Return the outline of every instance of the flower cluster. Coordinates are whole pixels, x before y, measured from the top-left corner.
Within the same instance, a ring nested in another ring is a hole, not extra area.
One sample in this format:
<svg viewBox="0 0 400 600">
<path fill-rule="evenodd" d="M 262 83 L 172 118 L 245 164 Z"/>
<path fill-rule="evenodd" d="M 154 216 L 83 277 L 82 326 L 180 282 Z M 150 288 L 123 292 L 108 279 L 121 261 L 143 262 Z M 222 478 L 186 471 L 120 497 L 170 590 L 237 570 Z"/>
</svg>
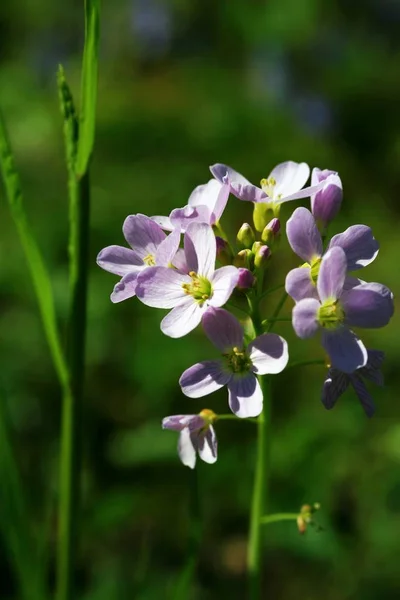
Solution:
<svg viewBox="0 0 400 600">
<path fill-rule="evenodd" d="M 161 322 L 162 333 L 173 338 L 185 336 L 199 325 L 220 354 L 218 358 L 202 361 L 186 369 L 179 381 L 183 394 L 191 398 L 200 398 L 226 386 L 230 410 L 239 418 L 259 417 L 263 409 L 262 377 L 283 372 L 289 361 L 288 346 L 284 338 L 270 331 L 275 319 L 262 319 L 262 299 L 270 290 L 268 273 L 275 266 L 281 232 L 280 205 L 291 200 L 310 198 L 311 211 L 303 207 L 297 208 L 286 223 L 286 233 L 290 246 L 303 263 L 286 274 L 285 291 L 295 302 L 292 314 L 292 325 L 299 339 L 309 338 L 319 331 L 329 367 L 322 391 L 322 402 L 329 410 L 351 383 L 367 415 L 373 415 L 374 405 L 362 377 L 382 385 L 381 365 L 384 353 L 368 349 L 352 328 L 374 328 L 386 326 L 393 313 L 393 294 L 381 283 L 367 283 L 351 274 L 372 262 L 378 254 L 379 246 L 370 228 L 364 225 L 354 225 L 325 243 L 327 227 L 339 211 L 343 197 L 342 183 L 337 172 L 313 168 L 310 187 L 304 187 L 311 174 L 307 164 L 288 161 L 277 166 L 256 186 L 230 167 L 219 163 L 209 167 L 214 179 L 194 189 L 186 206 L 172 210 L 168 216 L 129 215 L 123 224 L 123 234 L 130 247 L 110 246 L 100 252 L 96 261 L 102 268 L 121 277 L 110 297 L 115 303 L 135 296 L 146 306 L 170 310 Z M 217 461 L 217 441 L 213 424 L 222 417 L 207 408 L 198 413 L 165 417 L 162 426 L 179 432 L 178 454 L 184 464 L 194 469 L 197 453 L 207 464 Z M 234 243 L 228 239 L 221 228 L 220 221 L 230 194 L 253 205 L 253 227 L 246 222 L 241 226 Z M 235 315 L 238 303 L 246 318 L 243 325 Z"/>
</svg>

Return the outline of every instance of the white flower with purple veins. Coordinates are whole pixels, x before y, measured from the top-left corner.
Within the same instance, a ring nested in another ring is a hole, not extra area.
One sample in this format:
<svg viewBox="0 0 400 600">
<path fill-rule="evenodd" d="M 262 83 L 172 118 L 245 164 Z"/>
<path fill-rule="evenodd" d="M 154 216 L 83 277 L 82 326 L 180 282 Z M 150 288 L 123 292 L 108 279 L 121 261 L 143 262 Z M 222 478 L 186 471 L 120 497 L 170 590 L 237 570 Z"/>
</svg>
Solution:
<svg viewBox="0 0 400 600">
<path fill-rule="evenodd" d="M 375 404 L 362 378 L 364 378 L 371 381 L 381 387 L 384 383 L 381 368 L 384 358 L 384 352 L 376 350 L 367 350 L 368 356 L 368 360 L 365 366 L 355 371 L 351 374 L 347 374 L 333 368 L 329 369 L 323 385 L 321 401 L 328 410 L 333 408 L 339 398 L 346 390 L 351 385 L 356 393 L 367 416 L 372 417 L 375 411 Z"/>
<path fill-rule="evenodd" d="M 303 339 L 312 337 L 318 330 L 322 330 L 322 344 L 330 357 L 332 367 L 346 373 L 351 373 L 357 369 L 366 365 L 368 356 L 365 346 L 349 327 L 378 328 L 385 326 L 393 315 L 393 295 L 387 287 L 377 283 L 364 283 L 349 289 L 344 288 L 346 278 L 347 266 L 346 254 L 341 247 L 333 247 L 325 255 L 322 260 L 317 282 L 318 300 L 314 298 L 306 298 L 299 301 L 293 309 L 292 318 L 293 327 L 297 335 Z"/>
<path fill-rule="evenodd" d="M 210 170 L 214 177 L 221 183 L 228 185 L 231 193 L 241 200 L 249 201 L 257 203 L 265 203 L 273 205 L 278 205 L 287 201 L 309 197 L 323 188 L 324 183 L 322 182 L 314 186 L 304 188 L 310 174 L 310 167 L 305 163 L 297 163 L 292 161 L 288 161 L 278 165 L 274 168 L 266 179 L 262 179 L 259 187 L 255 186 L 242 175 L 227 165 L 221 164 L 211 165 Z"/>
<path fill-rule="evenodd" d="M 196 453 L 198 453 L 200 458 L 207 463 L 212 464 L 216 462 L 217 458 L 217 438 L 212 424 L 216 418 L 215 412 L 204 408 L 198 415 L 176 415 L 167 417 L 162 420 L 162 428 L 179 432 L 178 449 L 178 454 L 183 464 L 193 469 L 196 463 Z"/>
<path fill-rule="evenodd" d="M 176 230 L 167 236 L 158 224 L 144 214 L 129 215 L 125 220 L 123 226 L 123 234 L 131 248 L 114 245 L 105 248 L 97 255 L 97 264 L 105 270 L 122 277 L 119 283 L 115 285 L 111 298 L 114 303 L 120 302 L 136 295 L 137 276 L 150 266 L 157 265 L 168 267 L 171 263 L 178 249 L 180 241 L 180 231 Z"/>
<path fill-rule="evenodd" d="M 186 231 L 189 224 L 193 222 L 201 222 L 213 225 L 219 221 L 226 206 L 229 195 L 229 186 L 212 179 L 206 184 L 201 185 L 195 188 L 189 198 L 188 203 L 185 207 L 175 209 L 171 212 L 169 217 L 161 216 L 155 216 L 151 218 L 165 230 L 169 232 L 179 227 L 182 232 Z"/>
<path fill-rule="evenodd" d="M 219 307 L 224 305 L 231 295 L 238 281 L 239 275 L 238 269 L 233 266 L 225 266 L 215 270 L 216 250 L 216 240 L 211 227 L 204 223 L 192 223 L 188 227 L 184 237 L 184 245 L 185 261 L 184 272 L 164 267 L 150 267 L 139 275 L 136 290 L 137 297 L 145 304 L 152 307 L 168 309 L 173 309 L 161 322 L 161 330 L 167 335 L 174 338 L 182 337 L 194 329 L 200 322 L 205 312 L 211 307 Z"/>
<path fill-rule="evenodd" d="M 306 264 L 290 271 L 286 278 L 285 287 L 288 294 L 297 302 L 305 298 L 310 297 L 318 299 L 318 294 L 316 284 L 323 254 L 323 242 L 313 215 L 306 208 L 300 207 L 295 210 L 286 225 L 287 238 L 292 249 Z M 379 251 L 379 244 L 373 235 L 371 228 L 364 225 L 353 225 L 342 233 L 335 235 L 330 241 L 328 250 L 334 247 L 341 247 L 345 253 L 347 261 L 347 271 L 354 271 L 365 267 L 375 259 Z M 359 279 L 347 275 L 344 285 L 346 289 L 362 283 Z"/>
<path fill-rule="evenodd" d="M 205 361 L 195 364 L 183 373 L 179 382 L 184 394 L 192 398 L 198 398 L 210 394 L 226 385 L 229 393 L 229 405 L 233 413 L 242 418 L 258 416 L 262 412 L 263 400 L 263 394 L 256 375 L 273 374 L 279 373 L 286 367 L 288 360 L 288 349 L 286 341 L 276 334 L 264 334 L 257 337 L 246 348 L 244 342 L 244 333 L 241 325 L 235 317 L 224 309 L 209 309 L 203 318 L 202 323 L 205 333 L 210 340 L 222 353 L 222 359 Z"/>
</svg>

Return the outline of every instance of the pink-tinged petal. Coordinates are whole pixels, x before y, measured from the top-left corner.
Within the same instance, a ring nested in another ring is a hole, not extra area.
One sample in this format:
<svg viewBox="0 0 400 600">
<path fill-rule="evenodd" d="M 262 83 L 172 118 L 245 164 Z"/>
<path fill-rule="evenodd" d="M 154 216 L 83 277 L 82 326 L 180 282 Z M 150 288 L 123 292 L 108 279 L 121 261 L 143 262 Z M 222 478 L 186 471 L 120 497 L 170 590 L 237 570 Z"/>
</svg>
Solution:
<svg viewBox="0 0 400 600">
<path fill-rule="evenodd" d="M 387 287 L 377 283 L 364 283 L 347 291 L 342 294 L 341 301 L 345 314 L 346 324 L 356 327 L 371 328 L 378 328 L 386 326 L 393 315 L 394 311 L 393 294 Z"/>
<path fill-rule="evenodd" d="M 163 230 L 168 231 L 173 231 L 174 228 L 169 217 L 163 216 L 152 216 L 151 219 L 160 226 Z"/>
<path fill-rule="evenodd" d="M 143 261 L 133 250 L 116 245 L 112 245 L 101 250 L 97 257 L 96 263 L 105 270 L 114 274 L 122 276 L 133 271 L 137 271 L 144 266 Z"/>
<path fill-rule="evenodd" d="M 311 298 L 301 299 L 294 307 L 292 314 L 292 324 L 297 336 L 302 339 L 306 339 L 313 336 L 319 328 L 318 320 L 317 320 L 319 308 L 321 306 L 318 300 Z"/>
<path fill-rule="evenodd" d="M 205 332 L 210 341 L 223 353 L 231 351 L 233 347 L 243 348 L 243 341 L 244 335 L 243 328 L 239 321 L 229 312 L 221 308 L 216 308 L 210 307 L 203 316 L 202 321 L 202 325 Z"/>
<path fill-rule="evenodd" d="M 323 189 L 324 185 L 324 181 L 316 185 L 304 188 L 295 193 L 274 201 L 278 204 L 294 200 L 307 198 Z"/>
<path fill-rule="evenodd" d="M 325 254 L 322 260 L 318 276 L 317 285 L 318 293 L 322 303 L 326 300 L 336 300 L 341 296 L 346 278 L 347 266 L 346 256 L 343 250 L 338 247 L 334 247 Z"/>
<path fill-rule="evenodd" d="M 212 288 L 212 295 L 209 301 L 210 306 L 218 307 L 222 306 L 227 302 L 238 282 L 240 274 L 239 269 L 233 266 L 225 266 L 216 270 L 211 280 Z"/>
<path fill-rule="evenodd" d="M 215 164 L 210 167 L 210 170 L 214 177 L 221 183 L 229 185 L 231 193 L 241 200 L 256 202 L 266 202 L 268 199 L 267 195 L 258 187 L 254 185 L 242 175 L 227 165 L 221 164 Z"/>
<path fill-rule="evenodd" d="M 355 373 L 350 376 L 351 383 L 360 401 L 366 415 L 370 418 L 374 415 L 375 411 L 375 405 L 373 399 L 361 378 Z"/>
<path fill-rule="evenodd" d="M 115 286 L 112 293 L 110 298 L 113 303 L 118 303 L 122 301 L 135 296 L 136 295 L 137 281 L 138 273 L 136 272 L 126 274 Z"/>
<path fill-rule="evenodd" d="M 336 235 L 330 240 L 329 249 L 338 246 L 342 248 L 345 252 L 349 271 L 357 270 L 370 264 L 376 257 L 379 251 L 379 243 L 374 237 L 371 228 L 364 225 L 355 225 L 350 227 L 342 233 Z"/>
<path fill-rule="evenodd" d="M 179 228 L 176 228 L 164 239 L 158 247 L 156 252 L 155 259 L 157 266 L 163 266 L 167 267 L 171 265 L 179 247 L 181 233 Z"/>
<path fill-rule="evenodd" d="M 220 193 L 223 188 L 227 188 L 228 194 L 229 196 L 229 186 L 226 186 L 215 179 L 211 179 L 205 184 L 197 186 L 193 191 L 188 200 L 188 205 L 192 207 L 201 206 L 206 206 L 208 209 L 208 213 L 210 216 L 214 214 L 216 206 L 219 200 Z"/>
<path fill-rule="evenodd" d="M 289 357 L 288 350 L 288 344 L 283 338 L 276 334 L 266 333 L 253 340 L 248 346 L 248 352 L 253 365 L 252 371 L 260 375 L 269 374 L 277 374 L 284 370 L 288 362 Z"/>
<path fill-rule="evenodd" d="M 159 308 L 171 308 L 189 298 L 181 285 L 187 283 L 192 283 L 190 277 L 167 267 L 156 267 L 147 267 L 139 276 L 137 284 L 136 293 L 139 299 L 148 306 Z"/>
<path fill-rule="evenodd" d="M 228 383 L 232 376 L 231 373 L 224 372 L 220 361 L 204 361 L 194 365 L 186 370 L 180 378 L 179 383 L 184 394 L 191 398 L 199 398 L 212 393 L 216 391 Z"/>
<path fill-rule="evenodd" d="M 193 269 L 198 275 L 210 279 L 214 273 L 216 257 L 216 240 L 211 226 L 204 223 L 193 223 L 189 225 L 185 235 L 185 254 L 189 249 L 189 256 L 186 254 L 187 261 L 190 268 L 193 261 L 193 252 L 195 252 L 197 260 L 197 269 Z M 188 239 L 189 244 L 186 243 Z"/>
<path fill-rule="evenodd" d="M 305 298 L 313 298 L 318 299 L 318 293 L 316 288 L 311 279 L 311 270 L 309 266 L 296 268 L 291 270 L 286 277 L 285 284 L 285 291 L 297 302 Z"/>
<path fill-rule="evenodd" d="M 205 223 L 210 224 L 211 218 L 211 214 L 208 207 L 204 205 L 200 206 L 190 206 L 188 205 L 182 208 L 175 209 L 171 212 L 170 217 L 173 227 L 178 228 L 182 231 L 186 231 L 190 223 Z"/>
<path fill-rule="evenodd" d="M 181 461 L 184 465 L 190 467 L 188 468 L 194 469 L 196 462 L 196 450 L 194 446 L 191 438 L 191 434 L 188 428 L 184 428 L 179 434 L 178 447 L 178 454 Z"/>
<path fill-rule="evenodd" d="M 231 410 L 238 417 L 243 418 L 256 417 L 262 412 L 263 404 L 263 396 L 261 388 L 256 377 L 252 372 L 245 375 L 234 375 L 228 384 L 229 396 L 229 405 Z"/>
<path fill-rule="evenodd" d="M 309 178 L 310 170 L 309 166 L 305 163 L 297 163 L 293 161 L 287 161 L 277 165 L 271 172 L 268 177 L 268 179 L 272 178 L 275 179 L 276 183 L 274 191 L 274 199 L 280 194 L 283 198 L 299 191 L 305 184 Z"/>
<path fill-rule="evenodd" d="M 144 258 L 148 255 L 155 256 L 159 244 L 165 239 L 166 235 L 159 225 L 151 218 L 141 214 L 131 215 L 126 218 L 123 225 L 123 231 L 125 238 L 129 244 L 137 253 L 140 257 Z"/>
<path fill-rule="evenodd" d="M 205 303 L 202 307 L 191 296 L 187 297 L 169 313 L 164 318 L 161 323 L 161 329 L 164 334 L 170 337 L 175 338 L 182 337 L 197 327 L 200 322 L 203 315 L 207 308 Z"/>
<path fill-rule="evenodd" d="M 323 330 L 322 335 L 322 344 L 326 351 L 330 357 L 332 367 L 344 372 L 345 373 L 350 373 L 361 367 L 365 366 L 368 358 L 367 350 L 361 340 L 350 330 L 345 327 L 340 327 L 339 329 L 333 330 Z"/>
<path fill-rule="evenodd" d="M 289 220 L 287 221 L 286 230 L 289 243 L 293 251 L 301 258 L 305 261 L 311 264 L 314 259 L 321 257 L 323 250 L 322 240 L 316 224 L 315 220 L 310 211 L 303 207 L 298 207 L 293 213 Z"/>
<path fill-rule="evenodd" d="M 332 409 L 341 395 L 346 391 L 350 382 L 349 376 L 335 369 L 329 369 L 323 385 L 322 391 L 321 400 L 327 410 Z"/>
<path fill-rule="evenodd" d="M 218 448 L 217 440 L 214 428 L 210 425 L 207 429 L 206 432 L 198 435 L 198 444 L 197 448 L 200 458 L 205 462 L 209 464 L 215 463 L 217 459 L 217 446 Z"/>
<path fill-rule="evenodd" d="M 187 263 L 186 258 L 185 251 L 181 248 L 179 248 L 172 262 L 174 267 L 183 273 L 188 274 L 190 270 Z"/>
<path fill-rule="evenodd" d="M 186 427 L 189 427 L 190 431 L 195 431 L 203 428 L 205 424 L 204 419 L 199 415 L 195 415 L 192 414 L 188 415 L 176 415 L 165 417 L 162 421 L 162 428 L 176 431 L 180 431 Z"/>
</svg>

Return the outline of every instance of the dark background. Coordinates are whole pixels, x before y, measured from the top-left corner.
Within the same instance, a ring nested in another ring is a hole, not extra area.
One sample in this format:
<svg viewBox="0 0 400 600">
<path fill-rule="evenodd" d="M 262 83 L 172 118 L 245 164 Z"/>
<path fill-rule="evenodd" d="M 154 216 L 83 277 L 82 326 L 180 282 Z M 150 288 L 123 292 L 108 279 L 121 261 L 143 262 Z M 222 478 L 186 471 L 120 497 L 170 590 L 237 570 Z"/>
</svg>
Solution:
<svg viewBox="0 0 400 600">
<path fill-rule="evenodd" d="M 181 340 L 168 339 L 158 330 L 162 313 L 132 300 L 113 306 L 108 297 L 117 278 L 97 268 L 94 258 L 103 246 L 124 243 L 121 228 L 125 216 L 133 213 L 168 214 L 172 208 L 184 205 L 193 187 L 210 179 L 208 165 L 218 162 L 230 164 L 256 183 L 277 163 L 290 159 L 340 171 L 344 187 L 343 209 L 330 234 L 359 222 L 371 225 L 382 246 L 379 256 L 361 277 L 389 285 L 396 294 L 399 287 L 400 93 L 400 2 L 393 0 L 278 0 L 272 1 L 174 0 L 103 0 L 97 138 L 92 170 L 91 261 L 84 433 L 85 446 L 83 511 L 79 565 L 80 599 L 89 600 L 174 598 L 175 586 L 188 558 L 190 492 L 198 476 L 204 535 L 191 599 L 244 598 L 246 541 L 255 451 L 255 429 L 249 423 L 224 421 L 218 425 L 219 461 L 213 466 L 198 464 L 197 475 L 181 465 L 176 454 L 176 434 L 160 430 L 163 416 L 198 411 L 205 407 L 227 413 L 226 391 L 203 400 L 190 400 L 181 394 L 177 378 L 192 363 L 213 356 L 211 346 L 198 330 Z M 385 389 L 374 389 L 377 415 L 368 421 L 352 391 L 347 393 L 331 413 L 319 401 L 324 368 L 316 366 L 274 377 L 272 461 L 270 511 L 296 511 L 305 502 L 321 502 L 318 520 L 324 530 L 300 536 L 293 522 L 274 524 L 265 529 L 264 580 L 266 598 L 320 600 L 398 600 L 400 592 L 399 557 L 400 519 L 399 320 L 396 314 L 388 328 L 363 334 L 368 347 L 385 349 Z M 65 325 L 67 306 L 67 249 L 68 214 L 62 131 L 54 73 L 62 62 L 74 92 L 78 94 L 83 33 L 82 2 L 3 0 L 0 4 L 0 94 L 23 183 L 27 211 L 51 272 L 61 328 Z M 57 491 L 60 393 L 43 332 L 26 263 L 1 190 L 0 205 L 0 366 L 8 397 L 15 447 L 38 540 L 43 536 Z M 318 342 L 296 340 L 288 322 L 275 329 L 289 340 L 292 359 L 320 357 Z M 232 234 L 251 217 L 250 205 L 231 199 L 223 223 Z M 0 539 L 1 598 L 17 598 L 9 557 Z M 296 261 L 285 242 L 271 278 L 278 284 Z M 56 530 L 53 517 L 48 534 L 51 573 Z M 283 207 L 283 222 L 298 203 Z"/>
</svg>

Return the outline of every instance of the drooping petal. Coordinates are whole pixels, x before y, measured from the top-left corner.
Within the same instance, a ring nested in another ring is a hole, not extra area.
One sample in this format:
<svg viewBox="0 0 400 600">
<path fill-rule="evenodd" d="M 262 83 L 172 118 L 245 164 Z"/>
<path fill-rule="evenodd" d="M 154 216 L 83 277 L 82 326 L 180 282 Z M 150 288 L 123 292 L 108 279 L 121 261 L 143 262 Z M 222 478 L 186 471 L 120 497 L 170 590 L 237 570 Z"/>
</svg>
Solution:
<svg viewBox="0 0 400 600">
<path fill-rule="evenodd" d="M 205 432 L 198 435 L 198 447 L 197 447 L 200 458 L 205 462 L 209 464 L 215 463 L 217 459 L 217 440 L 214 428 L 210 425 Z"/>
<path fill-rule="evenodd" d="M 191 431 L 200 430 L 205 424 L 204 419 L 199 415 L 195 415 L 191 414 L 189 415 L 176 415 L 165 417 L 162 421 L 162 428 L 177 431 L 181 431 L 184 427 L 189 427 Z"/>
<path fill-rule="evenodd" d="M 346 322 L 349 326 L 368 328 L 379 328 L 387 325 L 393 315 L 394 310 L 393 295 L 391 291 L 385 286 L 378 283 L 364 283 L 347 291 L 342 294 L 341 303 L 344 309 Z"/>
<path fill-rule="evenodd" d="M 371 418 L 375 412 L 375 404 L 370 394 L 361 378 L 355 373 L 350 376 L 350 380 L 353 387 L 360 401 L 366 415 Z"/>
<path fill-rule="evenodd" d="M 314 218 L 310 211 L 303 207 L 298 207 L 293 213 L 289 220 L 287 221 L 286 230 L 289 243 L 293 251 L 301 258 L 310 264 L 316 258 L 321 257 L 323 251 L 322 240 Z"/>
<path fill-rule="evenodd" d="M 177 251 L 179 247 L 181 233 L 179 228 L 175 228 L 161 243 L 158 247 L 156 253 L 155 257 L 156 265 L 168 267 L 172 263 Z"/>
<path fill-rule="evenodd" d="M 126 240 L 129 244 L 137 253 L 142 259 L 149 255 L 155 256 L 159 244 L 165 239 L 166 235 L 159 225 L 151 218 L 141 214 L 131 215 L 126 218 L 123 225 L 123 232 Z"/>
<path fill-rule="evenodd" d="M 179 434 L 178 447 L 178 454 L 182 463 L 192 469 L 194 469 L 196 462 L 196 448 L 194 447 L 190 432 L 188 428 L 184 428 Z"/>
<path fill-rule="evenodd" d="M 131 272 L 140 270 L 144 264 L 140 256 L 135 252 L 129 248 L 122 247 L 117 245 L 112 245 L 101 250 L 97 257 L 96 263 L 102 268 L 107 271 L 117 275 L 123 276 Z"/>
<path fill-rule="evenodd" d="M 337 246 L 341 247 L 345 252 L 347 260 L 348 270 L 351 271 L 359 269 L 368 265 L 375 259 L 379 251 L 379 243 L 374 237 L 371 228 L 364 225 L 354 225 L 345 230 L 344 232 L 336 235 L 330 240 L 329 249 Z"/>
<path fill-rule="evenodd" d="M 348 387 L 350 381 L 349 376 L 336 369 L 329 369 L 323 385 L 321 400 L 327 410 L 332 409 L 341 395 L 345 392 Z"/>
<path fill-rule="evenodd" d="M 262 411 L 263 403 L 263 396 L 261 388 L 255 375 L 250 372 L 244 375 L 234 375 L 228 384 L 229 396 L 229 405 L 233 413 L 240 418 L 257 417 Z"/>
<path fill-rule="evenodd" d="M 345 373 L 351 373 L 366 364 L 368 356 L 367 351 L 362 341 L 350 330 L 345 327 L 341 327 L 335 330 L 323 330 L 322 335 L 322 344 L 331 359 L 331 366 Z"/>
<path fill-rule="evenodd" d="M 287 342 L 279 335 L 271 333 L 267 333 L 256 337 L 248 346 L 248 352 L 253 365 L 252 370 L 259 375 L 280 373 L 286 366 L 289 358 Z"/>
<path fill-rule="evenodd" d="M 384 386 L 384 381 L 383 375 L 381 369 L 385 356 L 384 352 L 378 350 L 374 350 L 370 349 L 372 350 L 368 350 L 368 360 L 366 365 L 360 370 L 360 374 L 379 386 Z"/>
<path fill-rule="evenodd" d="M 335 300 L 340 297 L 343 289 L 347 270 L 347 263 L 346 256 L 343 250 L 338 247 L 334 247 L 325 254 L 322 260 L 318 276 L 317 284 L 317 288 L 321 302 L 328 300 Z"/>
<path fill-rule="evenodd" d="M 189 225 L 185 235 L 185 250 L 188 266 L 200 276 L 210 279 L 214 273 L 216 257 L 216 240 L 212 229 L 210 225 L 203 223 L 193 223 Z"/>
<path fill-rule="evenodd" d="M 311 185 L 315 185 L 321 182 L 325 184 L 321 191 L 311 196 L 311 208 L 314 218 L 325 226 L 333 220 L 339 211 L 342 201 L 343 195 L 342 182 L 337 172 L 326 169 L 322 170 L 315 168 L 312 170 Z"/>
<path fill-rule="evenodd" d="M 153 221 L 157 223 L 163 230 L 168 231 L 172 231 L 174 228 L 169 217 L 163 216 L 157 216 L 159 215 L 150 217 Z"/>
<path fill-rule="evenodd" d="M 203 316 L 202 321 L 202 325 L 205 332 L 210 341 L 223 353 L 230 351 L 234 347 L 242 348 L 244 335 L 243 328 L 239 321 L 229 312 L 221 308 L 216 308 L 210 307 Z"/>
<path fill-rule="evenodd" d="M 181 303 L 173 308 L 171 312 L 167 314 L 161 322 L 161 329 L 164 334 L 170 337 L 175 338 L 182 337 L 197 327 L 199 324 L 204 313 L 207 309 L 206 303 L 202 306 L 190 296 L 184 299 Z"/>
<path fill-rule="evenodd" d="M 186 231 L 190 223 L 205 223 L 209 224 L 211 220 L 211 214 L 208 207 L 204 205 L 196 206 L 191 206 L 187 205 L 187 206 L 180 208 L 175 209 L 171 212 L 170 217 L 173 227 L 178 228 L 182 231 Z"/>
<path fill-rule="evenodd" d="M 216 391 L 228 383 L 233 374 L 224 372 L 220 361 L 204 361 L 194 365 L 186 370 L 181 376 L 179 382 L 183 393 L 190 398 L 199 398 L 212 393 Z"/>
<path fill-rule="evenodd" d="M 139 275 L 137 284 L 136 293 L 139 299 L 148 306 L 159 308 L 171 308 L 189 298 L 181 285 L 192 282 L 191 278 L 172 269 L 165 267 L 160 267 L 156 266 L 147 268 Z"/>
<path fill-rule="evenodd" d="M 318 299 L 318 294 L 316 286 L 313 283 L 311 279 L 311 270 L 309 266 L 296 268 L 291 270 L 286 277 L 285 284 L 285 291 L 297 302 L 305 298 L 313 298 Z"/>
<path fill-rule="evenodd" d="M 227 302 L 238 282 L 240 274 L 239 270 L 233 266 L 225 266 L 216 270 L 211 280 L 212 290 L 212 295 L 209 302 L 210 306 L 218 307 L 222 306 Z"/>
<path fill-rule="evenodd" d="M 319 301 L 313 298 L 306 298 L 301 300 L 294 306 L 292 314 L 292 325 L 298 337 L 305 339 L 313 336 L 319 328 L 318 320 L 317 319 L 320 305 Z"/>
<path fill-rule="evenodd" d="M 242 175 L 227 165 L 221 164 L 215 164 L 210 167 L 210 171 L 217 180 L 225 184 L 229 184 L 231 193 L 241 200 L 255 202 L 264 202 L 268 201 L 267 195 L 258 187 L 254 185 Z"/>
<path fill-rule="evenodd" d="M 112 293 L 110 298 L 113 303 L 118 303 L 122 301 L 135 296 L 136 294 L 138 272 L 133 272 L 126 275 L 115 285 Z"/>
<path fill-rule="evenodd" d="M 271 172 L 268 179 L 273 178 L 277 182 L 274 191 L 274 199 L 279 196 L 285 198 L 299 191 L 305 184 L 309 178 L 310 170 L 309 166 L 305 163 L 297 163 L 293 161 L 287 161 L 277 165 Z"/>
</svg>

